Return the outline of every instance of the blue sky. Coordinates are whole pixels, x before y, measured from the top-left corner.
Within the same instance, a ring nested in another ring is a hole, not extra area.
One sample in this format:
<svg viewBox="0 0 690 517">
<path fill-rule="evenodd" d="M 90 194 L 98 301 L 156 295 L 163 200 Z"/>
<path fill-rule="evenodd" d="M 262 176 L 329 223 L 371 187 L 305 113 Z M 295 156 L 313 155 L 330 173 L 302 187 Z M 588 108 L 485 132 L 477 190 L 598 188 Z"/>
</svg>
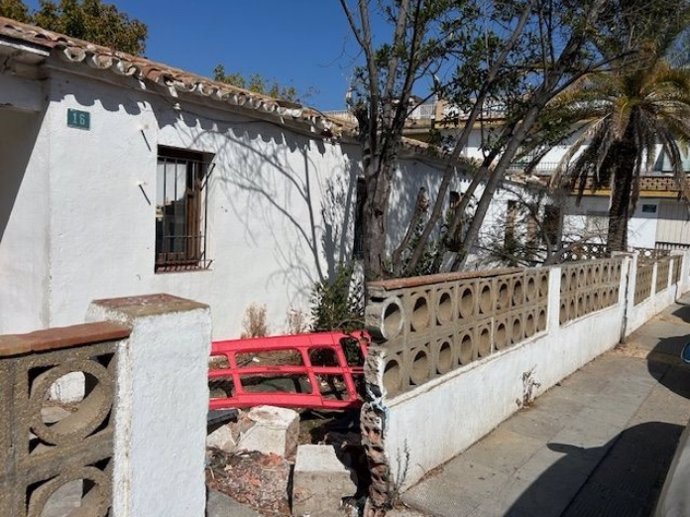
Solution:
<svg viewBox="0 0 690 517">
<path fill-rule="evenodd" d="M 337 0 L 172 0 L 104 0 L 149 25 L 149 34 L 146 52 L 148 58 L 204 75 L 210 76 L 215 65 L 223 64 L 227 72 L 239 72 L 246 76 L 256 73 L 285 85 L 293 85 L 301 93 L 313 88 L 316 92 L 304 99 L 306 103 L 323 110 L 343 108 L 352 67 L 358 55 L 344 16 Z M 38 5 L 38 0 L 30 0 L 26 3 L 34 8 Z"/>
</svg>

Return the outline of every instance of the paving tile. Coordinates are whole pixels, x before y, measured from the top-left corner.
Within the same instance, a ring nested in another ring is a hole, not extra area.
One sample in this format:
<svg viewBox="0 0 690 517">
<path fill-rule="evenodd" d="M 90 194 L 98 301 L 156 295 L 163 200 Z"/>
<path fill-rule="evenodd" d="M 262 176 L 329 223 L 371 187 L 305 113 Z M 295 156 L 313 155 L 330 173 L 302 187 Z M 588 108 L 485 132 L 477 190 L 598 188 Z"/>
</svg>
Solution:
<svg viewBox="0 0 690 517">
<path fill-rule="evenodd" d="M 562 420 L 561 421 L 551 418 L 548 413 L 544 411 L 536 413 L 530 409 L 519 412 L 501 425 L 501 428 L 526 436 L 538 439 L 543 441 L 548 440 L 564 428 L 566 422 Z"/>
<path fill-rule="evenodd" d="M 470 515 L 479 505 L 482 500 L 490 496 L 499 487 L 503 486 L 508 479 L 508 475 L 485 466 L 465 461 L 462 456 L 446 464 L 439 475 L 424 480 L 403 494 L 403 502 L 426 513 L 447 517 L 457 517 Z"/>
<path fill-rule="evenodd" d="M 463 454 L 463 458 L 470 463 L 477 463 L 491 468 L 498 471 L 510 474 L 521 467 L 543 444 L 542 440 L 510 431 L 501 426 Z"/>
<path fill-rule="evenodd" d="M 492 497 L 477 509 L 495 515 L 519 517 L 537 516 L 542 517 L 557 517 L 587 478 L 592 462 L 578 448 L 555 450 L 545 447 L 537 452 L 526 464 L 521 467 L 501 489 L 494 493 Z"/>
</svg>

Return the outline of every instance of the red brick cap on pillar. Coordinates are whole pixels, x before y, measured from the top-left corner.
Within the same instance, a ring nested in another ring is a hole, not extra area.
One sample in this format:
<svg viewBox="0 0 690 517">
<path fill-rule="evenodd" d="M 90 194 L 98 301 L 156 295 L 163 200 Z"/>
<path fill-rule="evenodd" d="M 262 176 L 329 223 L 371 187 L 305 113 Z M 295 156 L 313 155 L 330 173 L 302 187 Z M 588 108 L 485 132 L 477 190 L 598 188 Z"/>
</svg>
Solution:
<svg viewBox="0 0 690 517">
<path fill-rule="evenodd" d="M 129 326 L 111 322 L 94 322 L 63 327 L 59 327 L 36 331 L 24 334 L 16 334 L 0 335 L 0 357 L 7 357 L 74 347 L 82 345 L 124 339 L 130 335 L 131 330 Z"/>
</svg>

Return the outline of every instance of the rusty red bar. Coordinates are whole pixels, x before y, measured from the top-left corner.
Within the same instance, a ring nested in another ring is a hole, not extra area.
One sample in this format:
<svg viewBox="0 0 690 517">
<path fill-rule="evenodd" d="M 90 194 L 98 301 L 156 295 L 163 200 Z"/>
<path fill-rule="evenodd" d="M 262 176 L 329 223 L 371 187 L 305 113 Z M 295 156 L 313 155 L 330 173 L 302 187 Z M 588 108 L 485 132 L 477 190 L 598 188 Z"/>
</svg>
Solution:
<svg viewBox="0 0 690 517">
<path fill-rule="evenodd" d="M 282 407 L 322 409 L 342 409 L 358 407 L 361 403 L 357 393 L 354 377 L 363 375 L 363 366 L 348 364 L 343 345 L 345 340 L 356 341 L 362 358 L 366 358 L 370 337 L 365 331 L 359 331 L 354 333 L 330 332 L 218 341 L 212 343 L 211 358 L 225 358 L 227 366 L 209 369 L 209 383 L 231 384 L 231 390 L 225 390 L 226 397 L 210 397 L 210 409 L 245 408 L 260 405 L 270 405 Z M 309 393 L 296 392 L 272 391 L 259 392 L 248 390 L 243 380 L 267 377 L 291 379 L 295 376 L 307 379 Z M 301 364 L 260 365 L 254 364 L 238 365 L 238 354 L 261 354 L 265 358 L 277 353 L 293 351 Z M 323 376 L 341 378 L 345 388 L 335 395 L 340 398 L 328 398 L 322 391 Z M 312 356 L 316 351 L 330 351 L 332 365 L 313 365 Z"/>
</svg>

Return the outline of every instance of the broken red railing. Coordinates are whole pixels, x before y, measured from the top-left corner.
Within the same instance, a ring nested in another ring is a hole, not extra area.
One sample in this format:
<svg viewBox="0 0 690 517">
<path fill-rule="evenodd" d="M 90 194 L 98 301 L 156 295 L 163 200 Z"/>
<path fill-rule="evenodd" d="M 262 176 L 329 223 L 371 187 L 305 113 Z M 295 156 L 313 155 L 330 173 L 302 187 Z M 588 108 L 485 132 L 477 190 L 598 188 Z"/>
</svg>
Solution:
<svg viewBox="0 0 690 517">
<path fill-rule="evenodd" d="M 212 345 L 209 379 L 212 391 L 209 409 L 244 408 L 262 405 L 298 408 L 329 409 L 356 408 L 362 403 L 358 396 L 355 378 L 363 376 L 362 362 L 366 356 L 370 337 L 365 331 L 348 334 L 340 332 L 330 332 L 234 340 L 214 341 Z M 267 378 L 272 383 L 280 381 L 294 384 L 295 391 L 272 390 L 270 386 L 266 386 Z M 290 364 L 261 364 L 261 362 L 271 362 L 271 355 L 280 357 L 282 361 Z M 359 360 L 348 362 L 345 350 L 347 346 L 351 357 L 355 351 Z M 223 396 L 217 396 L 219 391 L 223 392 Z"/>
</svg>

